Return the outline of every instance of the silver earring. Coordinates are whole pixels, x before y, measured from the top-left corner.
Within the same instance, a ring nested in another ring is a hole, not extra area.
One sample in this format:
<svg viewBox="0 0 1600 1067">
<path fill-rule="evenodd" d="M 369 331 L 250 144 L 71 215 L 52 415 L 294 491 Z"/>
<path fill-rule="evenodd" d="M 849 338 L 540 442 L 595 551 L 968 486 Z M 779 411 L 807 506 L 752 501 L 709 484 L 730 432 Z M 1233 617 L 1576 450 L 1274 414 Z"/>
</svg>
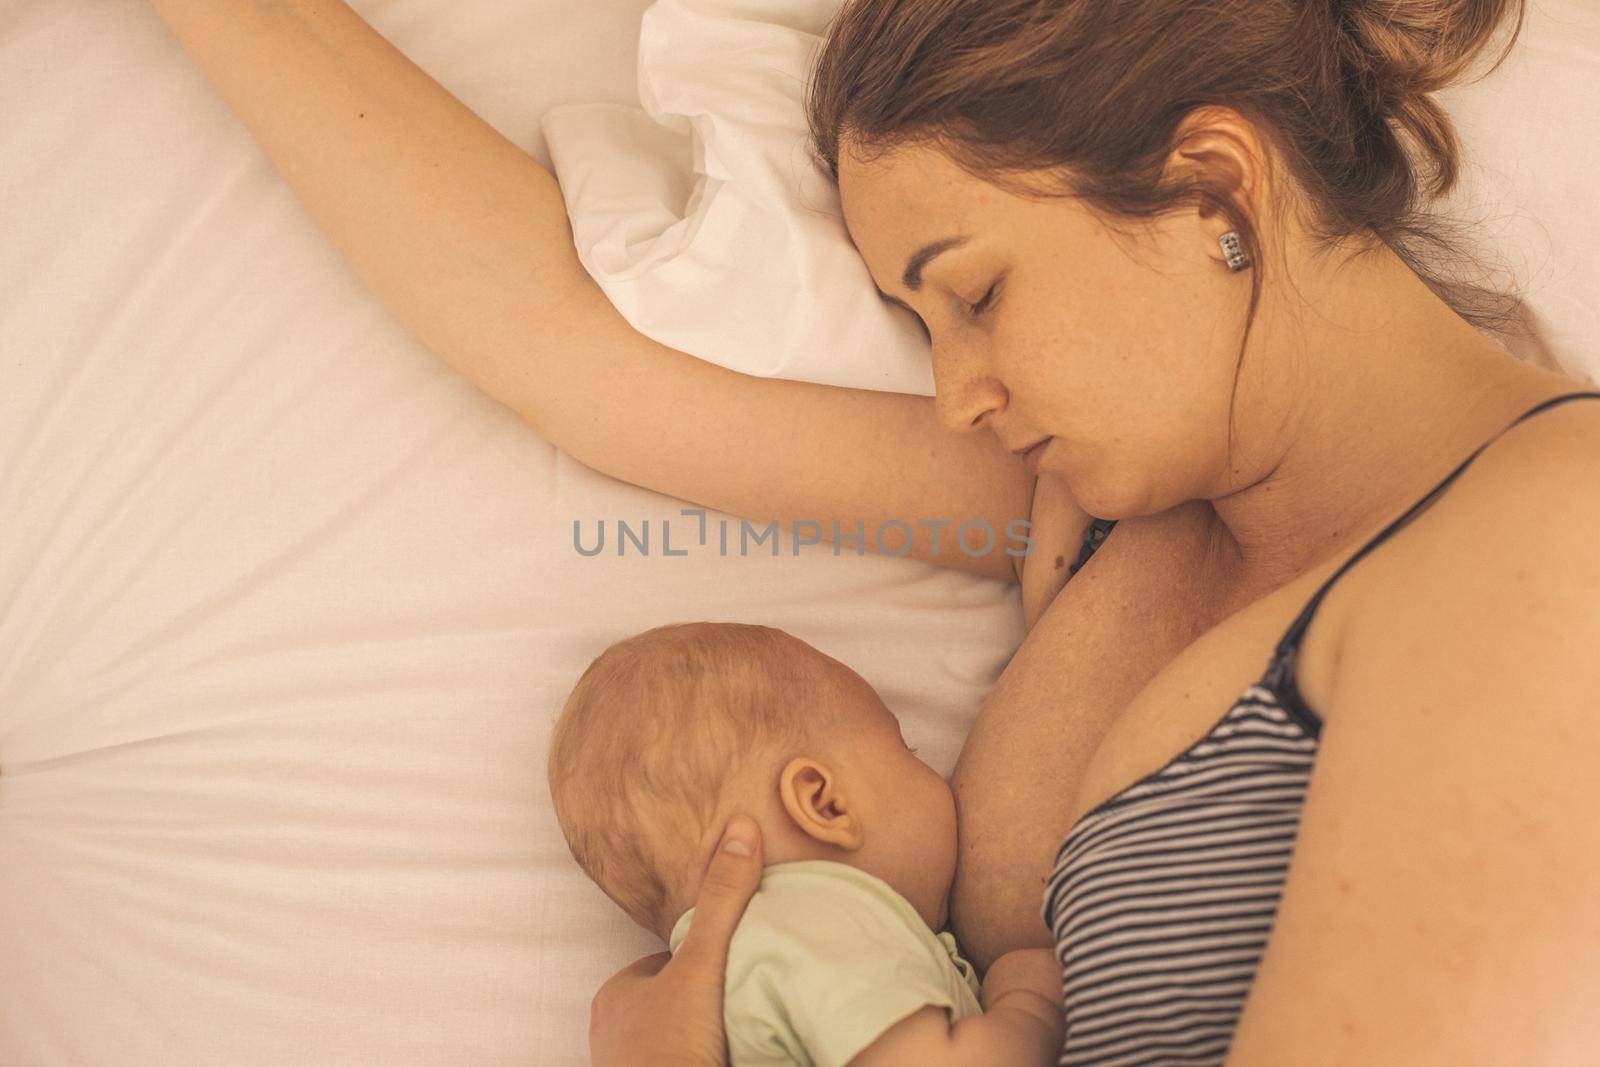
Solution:
<svg viewBox="0 0 1600 1067">
<path fill-rule="evenodd" d="M 1230 231 L 1220 236 L 1220 244 L 1225 256 L 1228 267 L 1235 272 L 1242 271 L 1251 265 L 1250 257 L 1245 251 L 1237 231 Z"/>
</svg>

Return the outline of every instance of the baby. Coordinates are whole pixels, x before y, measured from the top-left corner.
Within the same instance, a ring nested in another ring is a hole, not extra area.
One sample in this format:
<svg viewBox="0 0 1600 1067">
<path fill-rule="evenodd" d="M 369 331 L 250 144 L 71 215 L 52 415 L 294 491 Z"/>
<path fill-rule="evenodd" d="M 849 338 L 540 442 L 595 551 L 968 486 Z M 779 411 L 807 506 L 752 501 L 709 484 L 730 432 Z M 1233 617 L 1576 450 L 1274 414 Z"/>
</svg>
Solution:
<svg viewBox="0 0 1600 1067">
<path fill-rule="evenodd" d="M 577 862 L 630 917 L 678 949 L 691 925 L 698 881 L 729 817 L 743 811 L 760 822 L 767 866 L 729 947 L 724 1016 L 732 1064 L 1002 1064 L 1054 1064 L 1061 1045 L 1060 973 L 1047 949 L 1012 953 L 990 970 L 983 1013 L 975 973 L 943 928 L 956 859 L 956 806 L 947 782 L 906 747 L 898 722 L 870 685 L 850 668 L 781 630 L 755 625 L 701 622 L 660 626 L 612 645 L 587 667 L 568 698 L 550 740 L 549 780 L 557 816 Z"/>
</svg>

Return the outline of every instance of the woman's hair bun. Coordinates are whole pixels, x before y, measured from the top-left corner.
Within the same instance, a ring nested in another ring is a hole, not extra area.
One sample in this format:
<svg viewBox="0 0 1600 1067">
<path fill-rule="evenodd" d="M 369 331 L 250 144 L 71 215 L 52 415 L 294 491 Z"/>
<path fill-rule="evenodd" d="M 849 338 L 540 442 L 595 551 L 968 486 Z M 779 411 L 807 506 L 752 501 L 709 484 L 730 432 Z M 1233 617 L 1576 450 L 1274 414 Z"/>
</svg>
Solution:
<svg viewBox="0 0 1600 1067">
<path fill-rule="evenodd" d="M 1519 35 L 1525 5 L 1519 0 L 1328 0 L 1341 38 L 1341 60 L 1353 76 L 1356 105 L 1382 121 L 1391 122 L 1411 139 L 1431 177 L 1427 182 L 1435 196 L 1452 189 L 1457 175 L 1459 146 L 1453 125 L 1431 94 L 1460 81 L 1515 11 L 1516 18 L 1499 54 L 1479 78 L 1498 67 Z"/>
<path fill-rule="evenodd" d="M 1500 29 L 1511 9 L 1515 7 L 1520 30 L 1522 5 L 1509 0 L 1330 0 L 1335 17 L 1350 41 L 1358 68 L 1363 66 L 1369 88 L 1378 100 L 1393 106 L 1416 96 L 1432 93 L 1457 82 Z M 1516 35 L 1515 29 L 1507 40 L 1507 48 Z M 1491 70 L 1505 57 L 1503 50 Z"/>
<path fill-rule="evenodd" d="M 1504 301 L 1468 297 L 1453 266 L 1473 260 L 1470 235 L 1433 211 L 1429 201 L 1452 190 L 1460 164 L 1462 146 L 1436 91 L 1477 76 L 1474 61 L 1494 47 L 1502 61 L 1519 37 L 1527 0 L 1207 0 L 847 0 L 832 22 L 807 90 L 807 120 L 815 156 L 837 180 L 843 145 L 868 157 L 905 145 L 932 146 L 971 175 L 1020 196 L 1052 195 L 1071 195 L 1110 219 L 1148 219 L 1197 206 L 1223 213 L 1254 258 L 1246 340 L 1268 270 L 1256 224 L 1221 168 L 1198 166 L 1179 175 L 1169 166 L 1202 104 L 1230 108 L 1267 133 L 1272 163 L 1284 162 L 1283 187 L 1297 189 L 1307 205 L 1308 238 L 1322 247 L 1344 238 L 1381 241 L 1468 323 L 1493 330 L 1512 323 Z"/>
</svg>

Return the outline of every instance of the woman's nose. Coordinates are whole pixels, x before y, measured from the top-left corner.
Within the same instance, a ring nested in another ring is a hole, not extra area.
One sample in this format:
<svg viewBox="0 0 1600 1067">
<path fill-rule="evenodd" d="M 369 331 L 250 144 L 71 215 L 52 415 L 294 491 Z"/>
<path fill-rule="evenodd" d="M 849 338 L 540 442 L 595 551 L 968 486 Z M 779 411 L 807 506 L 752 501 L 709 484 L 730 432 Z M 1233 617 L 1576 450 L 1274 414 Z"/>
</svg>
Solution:
<svg viewBox="0 0 1600 1067">
<path fill-rule="evenodd" d="M 1009 398 L 1004 386 L 976 360 L 936 350 L 932 362 L 934 374 L 936 413 L 941 425 L 955 433 L 982 428 L 984 418 L 1003 411 Z"/>
</svg>

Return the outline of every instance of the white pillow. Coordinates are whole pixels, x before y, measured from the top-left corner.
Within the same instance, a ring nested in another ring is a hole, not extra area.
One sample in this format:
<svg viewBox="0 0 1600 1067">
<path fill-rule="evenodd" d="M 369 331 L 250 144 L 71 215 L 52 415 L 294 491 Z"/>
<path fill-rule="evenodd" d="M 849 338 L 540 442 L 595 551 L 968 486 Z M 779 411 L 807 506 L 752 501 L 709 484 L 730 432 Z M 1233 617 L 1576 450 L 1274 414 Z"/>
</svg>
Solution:
<svg viewBox="0 0 1600 1067">
<path fill-rule="evenodd" d="M 912 317 L 882 302 L 841 221 L 837 188 L 809 156 L 801 93 L 837 0 L 660 0 L 646 11 L 641 29 L 638 75 L 643 110 L 612 105 L 566 105 L 547 111 L 541 125 L 566 201 L 579 257 L 609 297 L 635 328 L 663 344 L 743 373 L 926 395 L 934 394 L 925 340 Z"/>
<path fill-rule="evenodd" d="M 644 13 L 637 74 L 643 109 L 610 105 L 567 105 L 546 112 L 542 126 L 568 207 L 578 256 L 633 326 L 664 344 L 746 373 L 932 395 L 926 343 L 911 317 L 881 302 L 841 222 L 837 190 L 808 155 L 802 91 L 837 0 L 659 0 Z M 1595 139 L 1566 136 L 1562 130 L 1600 130 L 1600 10 L 1589 0 L 1535 0 L 1513 56 L 1489 79 L 1442 94 L 1440 100 L 1459 123 L 1466 158 L 1461 189 L 1443 206 L 1476 222 L 1487 265 L 1501 264 L 1526 289 L 1531 310 L 1555 361 L 1575 376 L 1600 372 L 1600 325 L 1595 306 L 1600 227 L 1589 179 L 1600 167 Z"/>
</svg>

